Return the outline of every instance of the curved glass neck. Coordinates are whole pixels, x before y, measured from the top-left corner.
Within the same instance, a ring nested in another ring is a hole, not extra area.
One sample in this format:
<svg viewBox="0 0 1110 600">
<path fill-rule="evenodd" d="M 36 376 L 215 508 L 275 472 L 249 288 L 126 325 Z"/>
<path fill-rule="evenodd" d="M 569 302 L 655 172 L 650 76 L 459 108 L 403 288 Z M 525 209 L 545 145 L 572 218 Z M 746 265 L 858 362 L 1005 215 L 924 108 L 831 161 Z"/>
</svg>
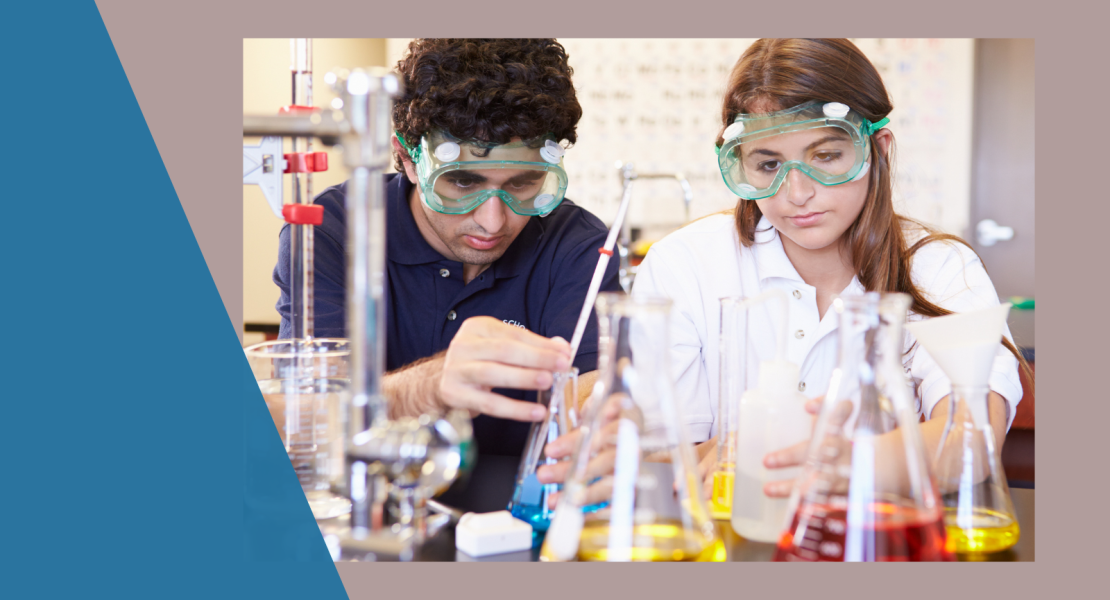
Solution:
<svg viewBox="0 0 1110 600">
<path fill-rule="evenodd" d="M 857 296 L 838 298 L 833 304 L 840 317 L 838 371 L 847 396 L 858 398 L 855 430 L 883 433 L 898 427 L 898 413 L 900 409 L 910 409 L 908 391 L 901 359 L 903 348 L 903 326 L 910 303 L 910 297 L 903 294 L 881 294 L 872 292 Z"/>
</svg>

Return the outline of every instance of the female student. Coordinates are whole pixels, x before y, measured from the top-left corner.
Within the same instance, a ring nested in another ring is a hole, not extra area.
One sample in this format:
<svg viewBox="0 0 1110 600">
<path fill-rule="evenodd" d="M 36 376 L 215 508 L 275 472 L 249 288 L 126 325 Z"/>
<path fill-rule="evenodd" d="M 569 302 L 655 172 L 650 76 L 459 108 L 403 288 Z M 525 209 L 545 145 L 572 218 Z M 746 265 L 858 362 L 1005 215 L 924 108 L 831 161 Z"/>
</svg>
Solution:
<svg viewBox="0 0 1110 600">
<path fill-rule="evenodd" d="M 754 296 L 772 287 L 786 291 L 789 300 L 787 357 L 802 368 L 798 389 L 811 398 L 823 396 L 836 362 L 837 316 L 829 308 L 835 297 L 868 291 L 905 293 L 912 297 L 911 320 L 998 306 L 998 296 L 978 255 L 964 242 L 895 213 L 892 202 L 894 134 L 883 126 L 893 107 L 879 74 L 860 50 L 847 40 L 762 39 L 750 46 L 733 69 L 724 97 L 721 133 L 716 141 L 723 178 L 739 199 L 734 211 L 701 219 L 654 244 L 638 271 L 632 295 L 665 296 L 673 301 L 671 342 L 678 401 L 707 473 L 714 460 L 719 372 L 719 299 L 728 296 Z M 939 443 L 949 407 L 950 383 L 936 364 L 907 332 L 903 363 L 916 388 L 928 457 Z M 1017 369 L 1027 367 L 1009 338 L 1000 344 L 990 380 L 990 420 L 1000 448 L 1023 391 Z M 771 469 L 801 464 L 805 444 L 766 455 L 764 465 Z M 791 481 L 768 483 L 763 492 L 774 497 L 789 496 Z M 780 134 L 782 126 L 808 120 L 821 125 Z"/>
</svg>

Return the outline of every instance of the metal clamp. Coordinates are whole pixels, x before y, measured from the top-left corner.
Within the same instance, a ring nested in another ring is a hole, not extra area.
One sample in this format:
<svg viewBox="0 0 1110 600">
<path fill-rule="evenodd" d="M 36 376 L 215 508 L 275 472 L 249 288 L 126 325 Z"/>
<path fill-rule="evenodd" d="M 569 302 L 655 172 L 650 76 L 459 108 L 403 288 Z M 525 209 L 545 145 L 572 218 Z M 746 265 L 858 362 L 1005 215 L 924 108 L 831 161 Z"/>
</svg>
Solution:
<svg viewBox="0 0 1110 600">
<path fill-rule="evenodd" d="M 385 365 L 385 206 L 382 174 L 391 157 L 389 122 L 392 98 L 400 93 L 400 81 L 382 68 L 328 73 L 324 80 L 341 95 L 343 111 L 327 110 L 290 116 L 244 117 L 244 135 L 319 137 L 326 145 L 342 144 L 344 164 L 353 170 L 346 201 L 350 258 L 348 262 L 347 325 L 351 354 L 351 399 L 347 421 L 345 490 L 336 490 L 352 499 L 351 517 L 320 525 L 334 560 L 410 560 L 429 534 L 426 500 L 449 486 L 472 461 L 472 427 L 466 411 L 454 411 L 442 417 L 426 415 L 416 418 L 390 420 L 381 388 Z M 396 515 L 391 519 L 385 508 L 390 498 L 396 503 Z"/>
<path fill-rule="evenodd" d="M 684 211 L 684 223 L 689 222 L 690 218 L 690 208 L 693 197 L 692 188 L 687 178 L 681 173 L 638 173 L 633 163 L 623 163 L 618 160 L 616 164 L 622 183 L 622 192 L 627 194 L 634 181 L 641 179 L 672 179 L 677 181 L 682 188 Z M 625 219 L 617 246 L 617 250 L 620 258 L 619 281 L 625 292 L 630 292 L 636 275 L 636 267 L 630 264 L 630 251 L 631 241 L 629 220 Z"/>
</svg>

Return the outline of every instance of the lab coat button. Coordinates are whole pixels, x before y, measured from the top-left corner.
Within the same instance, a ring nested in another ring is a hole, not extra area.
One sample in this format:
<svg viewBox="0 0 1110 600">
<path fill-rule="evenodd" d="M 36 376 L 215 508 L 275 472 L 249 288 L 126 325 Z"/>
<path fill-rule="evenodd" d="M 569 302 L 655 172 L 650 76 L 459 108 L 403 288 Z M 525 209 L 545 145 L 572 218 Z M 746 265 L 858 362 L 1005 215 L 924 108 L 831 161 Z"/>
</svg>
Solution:
<svg viewBox="0 0 1110 600">
<path fill-rule="evenodd" d="M 796 299 L 800 299 L 801 297 L 801 293 L 799 290 L 795 290 L 793 291 L 793 295 Z"/>
<path fill-rule="evenodd" d="M 805 334 L 803 330 L 799 330 L 795 332 L 795 337 L 798 339 L 803 339 Z"/>
<path fill-rule="evenodd" d="M 805 392 L 806 386 L 805 382 L 800 382 L 798 386 L 798 390 L 801 392 Z"/>
</svg>

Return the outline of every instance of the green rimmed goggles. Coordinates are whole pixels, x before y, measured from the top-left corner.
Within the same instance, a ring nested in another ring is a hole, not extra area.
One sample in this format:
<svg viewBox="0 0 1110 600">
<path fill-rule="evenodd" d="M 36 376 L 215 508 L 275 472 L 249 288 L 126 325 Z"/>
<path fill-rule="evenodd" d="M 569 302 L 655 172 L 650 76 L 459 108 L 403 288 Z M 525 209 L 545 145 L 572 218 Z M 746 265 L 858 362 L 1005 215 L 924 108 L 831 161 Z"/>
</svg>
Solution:
<svg viewBox="0 0 1110 600">
<path fill-rule="evenodd" d="M 822 185 L 831 186 L 862 179 L 869 169 L 870 136 L 890 121 L 887 117 L 874 124 L 843 103 L 812 101 L 786 110 L 765 114 L 740 114 L 724 133 L 722 146 L 717 150 L 719 167 L 726 186 L 742 199 L 757 200 L 775 195 L 790 170 L 797 169 Z"/>
<path fill-rule="evenodd" d="M 412 157 L 423 201 L 432 210 L 445 214 L 467 214 L 491 198 L 499 198 L 516 214 L 524 216 L 546 216 L 562 202 L 567 185 L 567 176 L 562 166 L 564 148 L 550 135 L 531 140 L 498 145 L 458 140 L 442 132 L 433 132 L 422 136 L 419 146 L 411 149 L 399 133 L 398 139 Z"/>
</svg>

